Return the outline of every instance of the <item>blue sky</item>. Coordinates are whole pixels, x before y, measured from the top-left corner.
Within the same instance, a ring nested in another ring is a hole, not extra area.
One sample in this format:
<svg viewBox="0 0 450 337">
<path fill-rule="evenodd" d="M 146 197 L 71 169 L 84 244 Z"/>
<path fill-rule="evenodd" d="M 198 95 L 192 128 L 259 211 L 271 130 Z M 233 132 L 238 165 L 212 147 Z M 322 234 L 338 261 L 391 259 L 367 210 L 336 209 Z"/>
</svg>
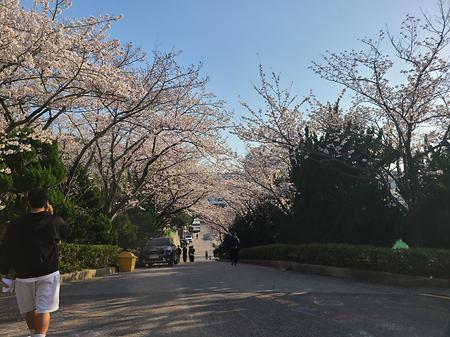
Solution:
<svg viewBox="0 0 450 337">
<path fill-rule="evenodd" d="M 366 36 L 375 36 L 379 30 L 387 26 L 395 32 L 407 13 L 419 16 L 421 9 L 427 12 L 435 12 L 437 2 L 430 0 L 252 0 L 73 0 L 73 5 L 64 15 L 74 17 L 96 16 L 103 14 L 122 14 L 124 18 L 112 27 L 111 36 L 125 42 L 130 42 L 148 52 L 157 49 L 161 51 L 183 51 L 178 60 L 182 65 L 203 62 L 203 73 L 210 78 L 209 89 L 226 102 L 228 109 L 235 112 L 237 121 L 244 111 L 239 104 L 239 97 L 257 107 L 260 103 L 252 89 L 253 84 L 258 83 L 258 64 L 260 63 L 269 71 L 280 73 L 285 84 L 294 83 L 293 90 L 300 96 L 307 95 L 311 89 L 322 101 L 334 101 L 339 91 L 337 87 L 321 79 L 308 68 L 313 60 L 320 60 L 320 55 L 327 50 L 338 51 L 345 49 L 357 49 L 360 45 L 357 39 Z M 242 151 L 242 145 L 231 137 L 230 142 L 234 150 Z"/>
</svg>

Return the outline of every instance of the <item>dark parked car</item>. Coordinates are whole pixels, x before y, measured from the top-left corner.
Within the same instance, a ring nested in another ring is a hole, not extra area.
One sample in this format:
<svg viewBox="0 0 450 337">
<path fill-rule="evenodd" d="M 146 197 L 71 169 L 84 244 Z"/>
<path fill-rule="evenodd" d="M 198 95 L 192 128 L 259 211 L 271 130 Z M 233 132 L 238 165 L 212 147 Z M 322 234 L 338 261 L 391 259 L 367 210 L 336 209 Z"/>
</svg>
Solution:
<svg viewBox="0 0 450 337">
<path fill-rule="evenodd" d="M 159 264 L 163 263 L 172 266 L 176 260 L 176 252 L 172 248 L 173 241 L 172 238 L 166 237 L 159 237 L 155 238 L 152 238 L 148 240 L 142 252 L 141 257 L 141 264 L 145 266 L 151 266 L 154 264 Z"/>
</svg>

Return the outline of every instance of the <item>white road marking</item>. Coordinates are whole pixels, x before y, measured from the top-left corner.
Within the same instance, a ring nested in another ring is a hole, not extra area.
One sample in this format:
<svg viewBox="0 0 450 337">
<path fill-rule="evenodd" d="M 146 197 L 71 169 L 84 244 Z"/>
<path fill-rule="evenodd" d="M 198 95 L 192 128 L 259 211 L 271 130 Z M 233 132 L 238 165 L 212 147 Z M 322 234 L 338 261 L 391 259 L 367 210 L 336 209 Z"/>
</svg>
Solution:
<svg viewBox="0 0 450 337">
<path fill-rule="evenodd" d="M 450 296 L 442 295 L 430 294 L 426 294 L 426 293 L 424 294 L 418 294 L 421 296 L 436 298 L 444 299 L 449 300 L 450 300 Z"/>
<path fill-rule="evenodd" d="M 298 292 L 293 292 L 289 293 L 289 295 L 296 296 L 308 294 L 310 292 L 305 291 L 302 291 Z"/>
</svg>

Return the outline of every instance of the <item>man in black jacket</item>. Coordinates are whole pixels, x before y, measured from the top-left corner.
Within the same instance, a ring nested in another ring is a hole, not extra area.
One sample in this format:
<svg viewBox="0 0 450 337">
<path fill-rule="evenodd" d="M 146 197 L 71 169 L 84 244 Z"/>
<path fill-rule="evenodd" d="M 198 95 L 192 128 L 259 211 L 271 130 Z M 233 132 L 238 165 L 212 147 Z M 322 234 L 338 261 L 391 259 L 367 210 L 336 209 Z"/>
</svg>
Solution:
<svg viewBox="0 0 450 337">
<path fill-rule="evenodd" d="M 238 262 L 239 258 L 239 254 L 240 242 L 239 238 L 238 238 L 236 233 L 234 232 L 231 237 L 230 240 L 230 253 L 231 265 L 232 265 L 236 266 Z"/>
<path fill-rule="evenodd" d="M 49 202 L 48 191 L 44 189 L 35 189 L 29 192 L 28 197 L 30 212 L 24 216 L 11 222 L 0 247 L 0 282 L 3 283 L 2 278 L 10 273 L 11 268 L 15 271 L 16 277 L 15 286 L 16 298 L 20 312 L 25 315 L 26 321 L 32 336 L 39 337 L 45 337 L 50 323 L 50 313 L 59 309 L 59 295 L 60 285 L 58 241 L 65 238 L 68 230 L 67 225 L 62 218 L 53 214 L 53 209 Z"/>
</svg>

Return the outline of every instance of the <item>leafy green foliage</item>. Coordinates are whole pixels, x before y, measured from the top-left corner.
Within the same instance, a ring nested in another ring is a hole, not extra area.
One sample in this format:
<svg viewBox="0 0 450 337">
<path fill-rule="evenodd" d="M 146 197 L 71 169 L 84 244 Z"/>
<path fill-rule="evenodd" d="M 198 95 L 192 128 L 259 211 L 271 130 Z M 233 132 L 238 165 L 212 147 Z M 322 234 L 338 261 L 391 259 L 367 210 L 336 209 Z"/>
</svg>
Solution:
<svg viewBox="0 0 450 337">
<path fill-rule="evenodd" d="M 401 234 L 402 214 L 389 198 L 389 196 L 373 175 L 373 166 L 377 166 L 385 162 L 385 158 L 391 150 L 384 148 L 380 141 L 381 134 L 375 135 L 371 129 L 364 132 L 355 132 L 353 125 L 349 124 L 345 129 L 333 130 L 319 138 L 313 134 L 306 133 L 306 146 L 300 146 L 292 162 L 291 177 L 296 190 L 293 208 L 293 222 L 290 229 L 281 242 L 303 243 L 312 242 L 344 242 L 349 243 L 382 245 L 389 246 Z"/>
<path fill-rule="evenodd" d="M 243 249 L 241 252 L 241 258 L 246 259 L 277 260 L 283 260 L 301 263 L 379 271 L 413 275 L 430 277 L 429 276 L 446 278 L 450 278 L 450 250 L 437 249 L 415 248 L 404 250 L 393 250 L 389 248 L 360 245 L 336 244 L 309 244 L 301 245 L 275 244 L 273 245 L 259 246 Z"/>
<path fill-rule="evenodd" d="M 193 218 L 188 212 L 184 211 L 179 211 L 172 216 L 170 220 L 171 225 L 176 229 L 183 228 L 183 226 L 188 226 L 192 224 L 193 220 Z"/>
<path fill-rule="evenodd" d="M 417 213 L 417 220 L 420 224 L 421 233 L 425 246 L 432 247 L 441 247 L 450 248 L 450 150 L 448 150 L 436 152 L 430 159 L 429 157 L 422 169 L 429 173 L 425 177 L 422 183 L 424 187 L 424 199 Z"/>
<path fill-rule="evenodd" d="M 9 169 L 11 173 L 0 173 L 0 199 L 4 204 L 4 209 L 0 211 L 0 235 L 4 225 L 12 219 L 24 213 L 27 208 L 27 203 L 25 198 L 26 192 L 33 188 L 42 187 L 52 189 L 62 183 L 66 175 L 66 169 L 58 153 L 58 148 L 55 142 L 43 141 L 34 135 L 33 131 L 29 129 L 21 129 L 9 133 L 3 136 L 0 143 L 3 144 L 3 155 L 0 159 L 0 168 Z"/>
<path fill-rule="evenodd" d="M 124 248 L 136 248 L 143 247 L 148 238 L 155 236 L 159 236 L 162 232 L 162 224 L 151 204 L 143 204 L 141 208 L 134 208 L 126 212 L 126 216 L 129 220 L 123 223 L 123 227 L 119 233 L 119 242 L 122 243 Z M 125 244 L 124 240 L 128 240 L 135 235 L 135 240 L 129 241 Z M 120 237 L 120 233 L 122 233 L 122 238 Z"/>
<path fill-rule="evenodd" d="M 285 233 L 286 230 L 285 225 L 289 221 L 289 217 L 284 214 L 276 205 L 269 201 L 260 201 L 253 209 L 249 209 L 243 214 L 238 214 L 229 230 L 232 233 L 236 233 L 240 241 L 240 247 L 249 247 L 274 243 L 279 240 L 280 234 Z M 230 250 L 231 238 L 230 234 L 226 234 L 223 239 L 220 245 L 215 249 L 214 254 L 217 256 L 226 256 Z"/>
<path fill-rule="evenodd" d="M 249 247 L 253 246 L 273 243 L 277 241 L 280 233 L 283 229 L 283 223 L 287 222 L 287 217 L 281 212 L 279 208 L 269 201 L 264 201 L 256 205 L 255 209 L 248 210 L 246 214 L 238 214 L 233 225 L 230 229 L 231 232 L 236 232 L 240 240 L 242 247 Z"/>
<path fill-rule="evenodd" d="M 89 185 L 83 185 L 78 182 L 79 191 L 82 191 L 77 195 L 73 195 L 69 198 L 65 197 L 62 191 L 58 189 L 51 190 L 50 199 L 57 213 L 61 216 L 69 223 L 71 230 L 70 236 L 67 242 L 90 244 L 111 244 L 116 242 L 111 221 L 105 214 L 101 212 L 102 196 L 95 187 L 94 187 L 87 181 L 81 181 Z"/>
<path fill-rule="evenodd" d="M 113 229 L 117 243 L 120 247 L 125 248 L 136 248 L 139 246 L 138 241 L 138 235 L 137 237 L 138 228 L 136 224 L 131 221 L 127 214 L 121 214 L 115 218 L 113 222 Z"/>
<path fill-rule="evenodd" d="M 382 132 L 375 133 L 373 129 L 362 130 L 350 122 L 343 127 L 330 125 L 319 135 L 312 133 L 307 129 L 291 157 L 290 179 L 295 191 L 290 216 L 279 216 L 283 213 L 275 206 L 262 201 L 252 211 L 240 216 L 236 217 L 232 229 L 238 232 L 244 247 L 270 243 L 315 243 L 326 242 L 391 246 L 399 237 L 408 238 L 407 215 L 404 211 L 404 207 L 399 207 L 400 200 L 390 193 L 389 188 L 381 183 L 378 175 L 382 167 L 387 168 L 398 156 L 396 150 L 384 141 Z M 421 202 L 418 207 L 410 212 L 420 224 L 420 233 L 425 247 L 450 248 L 450 155 L 447 147 L 437 146 L 431 150 L 425 151 L 432 154 L 425 157 L 419 148 L 414 159 L 422 172 L 421 189 L 424 193 L 420 198 Z M 227 252 L 226 239 L 217 252 Z"/>
<path fill-rule="evenodd" d="M 77 271 L 85 269 L 96 269 L 116 265 L 116 257 L 120 250 L 120 248 L 116 246 L 106 245 L 93 245 L 60 243 L 59 248 L 61 258 L 60 265 L 60 269 L 62 273 Z"/>
<path fill-rule="evenodd" d="M 12 154 L 6 157 L 5 161 L 11 170 L 12 183 L 14 192 L 25 192 L 35 187 L 42 187 L 51 188 L 61 183 L 65 177 L 67 172 L 58 152 L 58 148 L 55 142 L 51 143 L 46 143 L 30 138 L 24 138 L 28 135 L 33 133 L 31 130 L 24 129 L 9 134 L 8 137 L 15 138 L 19 138 L 21 144 L 31 146 L 30 151 L 16 151 Z"/>
</svg>

